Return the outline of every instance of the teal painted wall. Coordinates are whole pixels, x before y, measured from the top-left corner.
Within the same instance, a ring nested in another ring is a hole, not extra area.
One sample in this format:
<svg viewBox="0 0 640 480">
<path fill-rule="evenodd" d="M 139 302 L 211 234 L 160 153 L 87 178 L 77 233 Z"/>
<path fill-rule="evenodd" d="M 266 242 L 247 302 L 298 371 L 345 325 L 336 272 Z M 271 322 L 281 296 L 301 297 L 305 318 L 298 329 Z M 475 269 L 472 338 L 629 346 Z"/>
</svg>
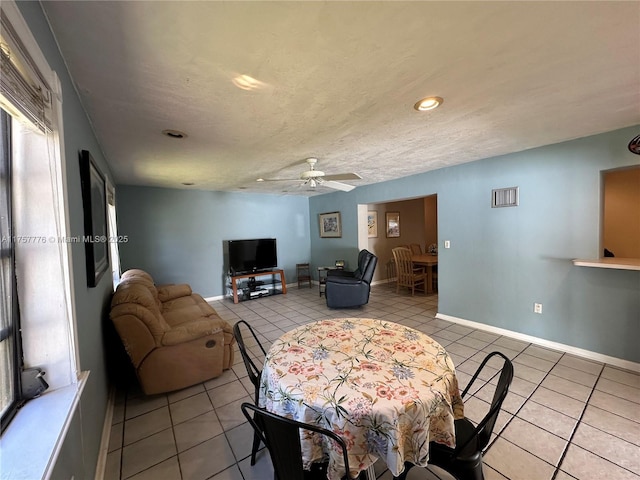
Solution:
<svg viewBox="0 0 640 480">
<path fill-rule="evenodd" d="M 88 288 L 86 281 L 84 244 L 72 244 L 72 254 L 75 306 L 77 317 L 77 337 L 80 361 L 79 369 L 91 372 L 69 431 L 52 475 L 53 479 L 68 480 L 73 475 L 78 479 L 94 478 L 108 396 L 108 383 L 105 358 L 106 354 L 104 330 L 109 327 L 108 308 L 112 291 L 111 275 L 105 274 L 96 288 Z M 103 172 L 110 177 L 109 169 L 86 116 L 44 16 L 39 2 L 16 2 L 25 20 L 50 66 L 57 74 L 61 81 L 63 96 L 64 148 L 62 155 L 66 168 L 67 191 L 69 202 L 70 235 L 83 235 L 84 230 L 79 168 L 79 152 L 83 149 L 89 150 Z"/>
<path fill-rule="evenodd" d="M 306 197 L 216 192 L 144 187 L 118 186 L 116 195 L 119 235 L 128 235 L 129 242 L 120 245 L 122 269 L 141 268 L 149 272 L 157 283 L 189 283 L 193 290 L 206 297 L 224 295 L 224 271 L 223 240 L 258 238 L 276 238 L 279 267 L 285 270 L 285 276 L 291 284 L 295 279 L 295 264 L 310 261 L 308 201 Z"/>
<path fill-rule="evenodd" d="M 600 171 L 639 163 L 639 157 L 628 152 L 627 144 L 639 131 L 635 127 L 434 171 L 397 180 L 358 188 L 349 193 L 339 192 L 310 198 L 312 263 L 325 263 L 344 255 L 354 261 L 357 254 L 357 206 L 438 193 L 439 265 L 439 312 L 445 314 L 518 332 L 640 363 L 640 353 L 635 340 L 640 337 L 640 272 L 574 267 L 572 258 L 597 258 L 599 253 L 600 203 Z M 343 220 L 343 237 L 339 239 L 320 239 L 318 233 L 317 214 L 340 210 Z M 520 194 L 520 207 L 490 209 L 491 189 L 518 185 Z M 543 315 L 533 314 L 533 302 L 543 303 Z M 443 249 L 444 240 L 451 240 L 451 249 Z"/>
<path fill-rule="evenodd" d="M 310 197 L 310 213 L 311 263 L 312 271 L 321 266 L 332 266 L 338 258 L 345 260 L 345 269 L 350 270 L 357 268 L 358 244 L 358 233 L 357 196 L 352 193 L 360 189 L 358 188 L 349 193 L 339 192 Z M 342 236 L 338 238 L 320 238 L 320 229 L 319 214 L 324 213 L 337 212 L 341 212 Z M 383 221 L 384 215 L 379 213 L 378 222 Z"/>
</svg>

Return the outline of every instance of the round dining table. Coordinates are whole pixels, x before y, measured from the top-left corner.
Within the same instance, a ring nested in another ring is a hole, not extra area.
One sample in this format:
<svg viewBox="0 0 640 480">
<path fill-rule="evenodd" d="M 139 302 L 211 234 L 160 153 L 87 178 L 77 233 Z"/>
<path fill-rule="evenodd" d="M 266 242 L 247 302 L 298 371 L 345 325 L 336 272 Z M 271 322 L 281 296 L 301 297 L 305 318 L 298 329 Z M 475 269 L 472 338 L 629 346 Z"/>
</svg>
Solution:
<svg viewBox="0 0 640 480">
<path fill-rule="evenodd" d="M 423 467 L 428 463 L 429 441 L 435 441 L 451 447 L 455 446 L 454 420 L 465 416 L 453 362 L 443 347 L 421 331 L 388 321 L 362 318 L 343 318 L 316 321 L 296 328 L 284 334 L 273 343 L 265 358 L 260 385 L 259 406 L 279 415 L 332 430 L 346 441 L 351 477 L 367 470 L 381 457 L 394 476 L 400 476 L 406 461 Z M 301 434 L 303 462 L 307 469 L 315 462 L 329 461 L 328 479 L 337 480 L 346 474 L 341 453 L 336 446 L 313 435 Z"/>
</svg>

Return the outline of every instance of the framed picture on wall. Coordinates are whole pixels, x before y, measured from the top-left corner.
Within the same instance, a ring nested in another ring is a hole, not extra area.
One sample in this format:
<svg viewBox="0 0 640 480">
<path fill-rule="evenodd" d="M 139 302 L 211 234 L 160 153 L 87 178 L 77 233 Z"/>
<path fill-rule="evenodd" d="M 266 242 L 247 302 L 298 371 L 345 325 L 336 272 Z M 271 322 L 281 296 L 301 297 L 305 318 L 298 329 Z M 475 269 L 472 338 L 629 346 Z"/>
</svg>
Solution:
<svg viewBox="0 0 640 480">
<path fill-rule="evenodd" d="M 333 212 L 320 214 L 319 215 L 320 238 L 337 238 L 341 237 L 341 219 L 340 212 Z"/>
<path fill-rule="evenodd" d="M 102 276 L 109 268 L 106 213 L 106 189 L 105 180 L 92 157 L 89 151 L 83 150 L 80 154 L 80 171 L 84 218 L 84 236 L 87 282 L 88 287 L 96 287 Z"/>
<path fill-rule="evenodd" d="M 386 237 L 391 238 L 396 238 L 400 236 L 399 212 L 386 212 Z"/>
<path fill-rule="evenodd" d="M 367 219 L 368 229 L 368 237 L 370 238 L 378 236 L 378 215 L 377 211 L 368 211 Z"/>
</svg>

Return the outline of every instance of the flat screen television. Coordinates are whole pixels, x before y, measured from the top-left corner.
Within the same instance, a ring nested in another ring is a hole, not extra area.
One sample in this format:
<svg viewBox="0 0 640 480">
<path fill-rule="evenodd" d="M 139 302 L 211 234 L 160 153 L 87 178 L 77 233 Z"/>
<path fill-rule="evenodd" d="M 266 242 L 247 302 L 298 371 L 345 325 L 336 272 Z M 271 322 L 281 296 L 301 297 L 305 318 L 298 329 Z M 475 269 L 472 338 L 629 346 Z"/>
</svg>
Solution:
<svg viewBox="0 0 640 480">
<path fill-rule="evenodd" d="M 228 240 L 228 250 L 229 266 L 231 273 L 236 275 L 264 271 L 269 271 L 274 269 L 278 266 L 276 238 L 264 238 L 262 239 L 232 240 Z"/>
</svg>

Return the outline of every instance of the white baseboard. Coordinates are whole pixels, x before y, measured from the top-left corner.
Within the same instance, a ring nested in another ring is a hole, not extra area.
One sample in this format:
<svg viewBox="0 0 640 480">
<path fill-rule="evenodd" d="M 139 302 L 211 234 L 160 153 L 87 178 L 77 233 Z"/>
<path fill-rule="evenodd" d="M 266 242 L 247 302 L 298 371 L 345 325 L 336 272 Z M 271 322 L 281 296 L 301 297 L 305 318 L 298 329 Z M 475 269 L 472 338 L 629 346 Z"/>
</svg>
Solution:
<svg viewBox="0 0 640 480">
<path fill-rule="evenodd" d="M 219 295 L 219 296 L 203 298 L 207 302 L 217 301 L 220 300 L 224 300 L 226 297 L 223 295 Z"/>
<path fill-rule="evenodd" d="M 107 405 L 103 427 L 99 452 L 94 480 L 103 480 L 105 472 L 112 424 L 115 402 L 116 390 L 114 386 L 110 387 L 107 401 Z"/>
<path fill-rule="evenodd" d="M 448 321 L 473 328 L 527 342 L 551 349 L 558 350 L 581 357 L 615 366 L 624 369 L 640 373 L 640 363 L 633 362 L 568 345 L 513 331 L 476 322 L 444 314 L 438 313 L 436 318 Z"/>
</svg>

